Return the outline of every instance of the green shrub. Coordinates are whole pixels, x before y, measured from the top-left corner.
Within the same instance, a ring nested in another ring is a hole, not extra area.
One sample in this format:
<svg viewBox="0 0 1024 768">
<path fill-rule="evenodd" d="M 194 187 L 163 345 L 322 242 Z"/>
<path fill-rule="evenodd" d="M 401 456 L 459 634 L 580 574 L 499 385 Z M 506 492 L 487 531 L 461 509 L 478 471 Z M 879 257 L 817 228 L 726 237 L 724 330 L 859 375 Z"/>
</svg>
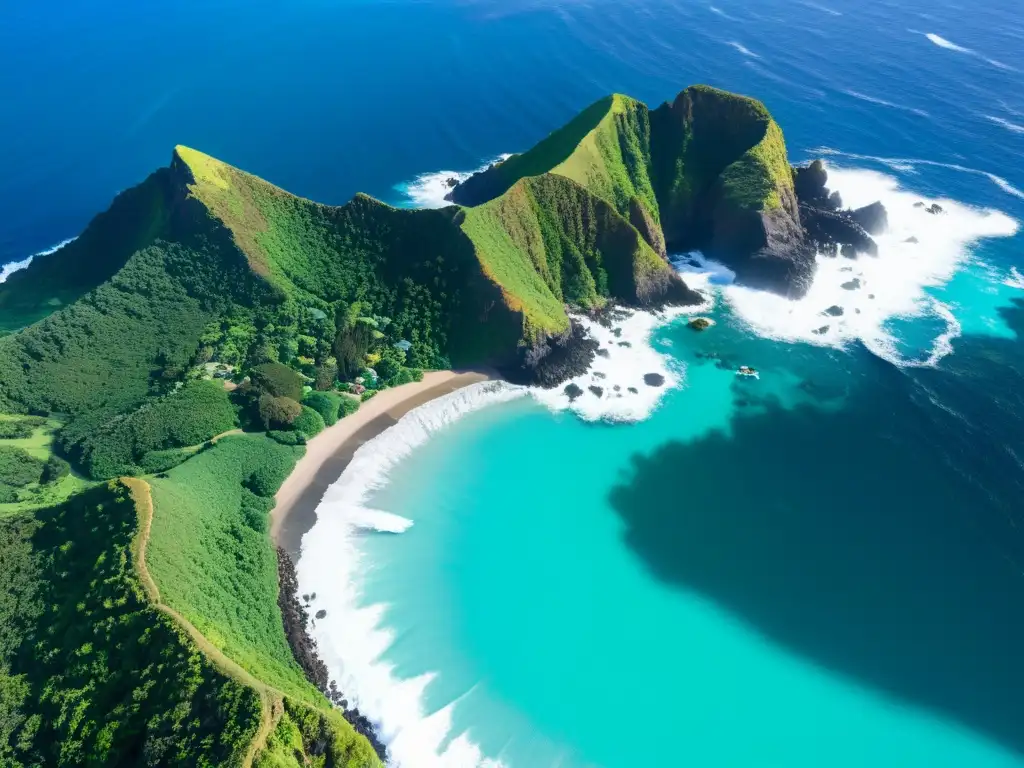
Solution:
<svg viewBox="0 0 1024 768">
<path fill-rule="evenodd" d="M 343 418 L 356 412 L 359 408 L 362 401 L 358 398 L 343 394 L 342 393 L 340 401 L 339 413 L 338 418 Z"/>
<path fill-rule="evenodd" d="M 147 404 L 125 416 L 109 420 L 90 428 L 78 441 L 69 446 L 67 442 L 75 439 L 74 435 L 64 437 L 66 447 L 71 447 L 71 454 L 79 456 L 88 475 L 95 479 L 103 479 L 137 472 L 147 454 L 198 445 L 237 426 L 237 415 L 227 392 L 219 381 L 199 380 L 187 384 L 179 390 Z M 76 427 L 80 429 L 89 422 L 81 419 Z"/>
<path fill-rule="evenodd" d="M 251 380 L 254 387 L 262 393 L 267 393 L 276 397 L 286 397 L 296 401 L 301 400 L 304 381 L 301 375 L 287 366 L 277 362 L 267 362 L 256 367 L 251 374 Z"/>
<path fill-rule="evenodd" d="M 44 462 L 17 446 L 0 445 L 0 484 L 15 487 L 22 487 L 32 483 L 39 482 L 44 470 Z"/>
<path fill-rule="evenodd" d="M 0 439 L 23 439 L 30 438 L 34 432 L 36 428 L 45 425 L 47 419 L 40 417 L 27 417 L 15 419 L 0 419 Z"/>
<path fill-rule="evenodd" d="M 406 360 L 406 353 L 401 349 L 389 345 L 382 349 L 380 353 L 381 356 L 375 367 L 379 377 L 383 382 L 389 385 L 394 385 L 393 379 L 398 376 L 404 365 Z"/>
<path fill-rule="evenodd" d="M 56 456 L 50 456 L 46 462 L 41 477 L 41 482 L 45 484 L 51 484 L 59 481 L 70 474 L 70 465 L 64 460 Z"/>
<path fill-rule="evenodd" d="M 324 430 L 325 426 L 325 421 L 321 415 L 311 407 L 303 405 L 301 412 L 298 417 L 294 420 L 292 425 L 294 430 L 305 435 L 307 439 L 312 438 Z"/>
<path fill-rule="evenodd" d="M 271 426 L 284 427 L 291 425 L 300 414 L 303 407 L 296 400 L 288 397 L 276 397 L 268 393 L 264 393 L 259 397 L 258 405 L 260 417 L 265 427 L 269 429 Z"/>
<path fill-rule="evenodd" d="M 138 467 L 141 472 L 147 474 L 153 474 L 166 471 L 182 463 L 195 453 L 181 449 L 167 449 L 167 450 L 147 452 L 140 461 Z"/>
<path fill-rule="evenodd" d="M 288 431 L 272 430 L 267 432 L 267 436 L 282 445 L 294 446 L 299 445 L 304 445 L 306 442 L 306 437 L 303 433 L 295 431 Z"/>
<path fill-rule="evenodd" d="M 342 396 L 334 392 L 312 392 L 303 399 L 302 404 L 316 411 L 322 418 L 326 426 L 331 426 L 336 423 L 339 417 L 339 411 L 342 406 Z"/>
<path fill-rule="evenodd" d="M 364 391 L 360 397 L 360 402 L 365 402 L 369 400 L 377 394 L 378 390 L 366 389 L 368 390 Z"/>
</svg>

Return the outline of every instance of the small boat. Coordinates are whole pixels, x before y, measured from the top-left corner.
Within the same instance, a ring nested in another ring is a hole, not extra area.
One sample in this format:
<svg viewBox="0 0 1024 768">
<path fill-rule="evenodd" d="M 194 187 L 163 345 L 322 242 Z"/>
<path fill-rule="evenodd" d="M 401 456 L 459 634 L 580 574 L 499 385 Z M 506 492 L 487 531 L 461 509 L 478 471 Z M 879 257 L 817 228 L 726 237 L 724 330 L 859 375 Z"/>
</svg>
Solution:
<svg viewBox="0 0 1024 768">
<path fill-rule="evenodd" d="M 740 376 L 751 377 L 759 380 L 759 374 L 757 370 L 749 366 L 740 366 L 738 370 L 736 371 L 736 375 Z"/>
</svg>

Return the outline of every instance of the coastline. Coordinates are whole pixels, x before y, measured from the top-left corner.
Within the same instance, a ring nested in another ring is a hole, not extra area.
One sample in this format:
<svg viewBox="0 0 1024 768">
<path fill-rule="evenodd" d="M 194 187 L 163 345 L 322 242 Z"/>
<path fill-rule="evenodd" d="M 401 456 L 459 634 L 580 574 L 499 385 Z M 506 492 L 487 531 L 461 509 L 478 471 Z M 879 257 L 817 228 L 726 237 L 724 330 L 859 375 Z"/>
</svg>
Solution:
<svg viewBox="0 0 1024 768">
<path fill-rule="evenodd" d="M 270 534 L 276 546 L 280 547 L 296 562 L 299 556 L 302 538 L 316 521 L 316 509 L 328 487 L 339 478 L 359 447 L 392 426 L 409 411 L 429 401 L 471 384 L 492 379 L 493 375 L 483 371 L 432 371 L 424 374 L 423 380 L 384 390 L 365 403 L 354 413 L 341 419 L 308 442 L 305 455 L 298 462 L 275 496 L 275 505 L 271 513 Z"/>
</svg>

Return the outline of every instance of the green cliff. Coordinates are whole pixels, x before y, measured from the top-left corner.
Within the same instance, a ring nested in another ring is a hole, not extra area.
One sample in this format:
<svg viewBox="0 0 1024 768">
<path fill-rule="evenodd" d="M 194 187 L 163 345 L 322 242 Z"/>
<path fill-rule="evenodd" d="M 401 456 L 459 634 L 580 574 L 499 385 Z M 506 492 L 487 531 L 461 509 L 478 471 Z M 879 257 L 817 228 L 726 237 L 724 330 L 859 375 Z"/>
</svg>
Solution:
<svg viewBox="0 0 1024 768">
<path fill-rule="evenodd" d="M 798 239 L 799 219 L 781 132 L 759 102 L 698 86 L 656 110 L 619 94 L 600 100 L 525 154 L 513 156 L 452 190 L 457 204 L 440 210 L 402 210 L 360 194 L 343 207 L 316 204 L 190 148 L 176 147 L 169 165 L 123 193 L 75 241 L 15 274 L 0 289 L 0 474 L 0 729 L 0 762 L 6 765 L 308 765 L 330 753 L 332 766 L 377 768 L 381 763 L 360 716 L 332 708 L 323 671 L 317 670 L 281 589 L 282 571 L 267 529 L 275 493 L 304 451 L 304 442 L 380 389 L 420 378 L 423 369 L 487 364 L 514 378 L 553 384 L 589 365 L 594 353 L 567 310 L 594 311 L 614 302 L 643 307 L 699 301 L 665 260 L 668 247 L 719 247 L 754 275 L 787 280 L 779 233 Z"/>
</svg>

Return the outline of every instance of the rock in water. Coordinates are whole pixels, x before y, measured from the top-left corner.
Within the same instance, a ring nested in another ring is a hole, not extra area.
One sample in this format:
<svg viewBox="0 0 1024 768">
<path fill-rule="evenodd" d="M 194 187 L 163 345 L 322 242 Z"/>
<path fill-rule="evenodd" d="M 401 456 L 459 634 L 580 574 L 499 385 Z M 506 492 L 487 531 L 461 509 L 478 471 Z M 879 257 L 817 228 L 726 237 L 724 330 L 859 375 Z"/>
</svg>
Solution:
<svg viewBox="0 0 1024 768">
<path fill-rule="evenodd" d="M 878 256 L 878 247 L 865 228 L 853 218 L 852 213 L 829 211 L 802 203 L 800 209 L 801 220 L 810 239 L 820 247 L 839 243 L 841 252 L 845 256 L 851 251 L 855 253 L 864 253 L 874 256 Z"/>
<path fill-rule="evenodd" d="M 588 387 L 589 391 L 595 395 L 600 399 L 603 395 L 604 391 L 602 387 L 594 385 Z"/>
<path fill-rule="evenodd" d="M 840 286 L 846 290 L 855 290 L 861 288 L 861 282 L 859 278 L 855 278 L 852 280 L 844 283 Z"/>
<path fill-rule="evenodd" d="M 844 312 L 843 308 L 837 305 L 832 305 L 823 312 L 823 314 L 834 317 L 842 316 Z"/>
<path fill-rule="evenodd" d="M 932 214 L 940 214 L 944 212 L 944 210 L 939 204 L 933 204 L 927 208 L 927 211 Z"/>
<path fill-rule="evenodd" d="M 823 163 L 820 159 L 814 161 L 807 166 L 794 168 L 794 185 L 797 196 L 801 201 L 814 202 L 821 204 L 828 204 L 829 194 L 826 187 L 828 175 Z"/>
<path fill-rule="evenodd" d="M 583 390 L 579 386 L 574 383 L 570 383 L 565 387 L 563 391 L 568 397 L 571 403 L 579 397 L 583 395 Z"/>
<path fill-rule="evenodd" d="M 648 373 L 644 375 L 644 383 L 652 387 L 659 387 L 664 385 L 665 380 L 663 375 L 656 373 Z"/>
<path fill-rule="evenodd" d="M 881 202 L 876 202 L 866 206 L 853 210 L 850 215 L 854 221 L 862 227 L 868 233 L 872 235 L 882 234 L 888 227 L 887 211 Z"/>
<path fill-rule="evenodd" d="M 829 330 L 830 326 L 829 325 L 825 325 L 813 330 L 812 329 L 812 333 L 818 335 L 824 335 Z"/>
<path fill-rule="evenodd" d="M 913 244 L 918 244 L 919 242 L 918 238 L 916 236 L 912 236 L 910 237 L 909 237 L 903 241 L 904 243 Z"/>
<path fill-rule="evenodd" d="M 708 318 L 702 317 L 692 318 L 688 323 L 688 327 L 696 331 L 703 331 L 712 326 L 714 322 Z"/>
</svg>

